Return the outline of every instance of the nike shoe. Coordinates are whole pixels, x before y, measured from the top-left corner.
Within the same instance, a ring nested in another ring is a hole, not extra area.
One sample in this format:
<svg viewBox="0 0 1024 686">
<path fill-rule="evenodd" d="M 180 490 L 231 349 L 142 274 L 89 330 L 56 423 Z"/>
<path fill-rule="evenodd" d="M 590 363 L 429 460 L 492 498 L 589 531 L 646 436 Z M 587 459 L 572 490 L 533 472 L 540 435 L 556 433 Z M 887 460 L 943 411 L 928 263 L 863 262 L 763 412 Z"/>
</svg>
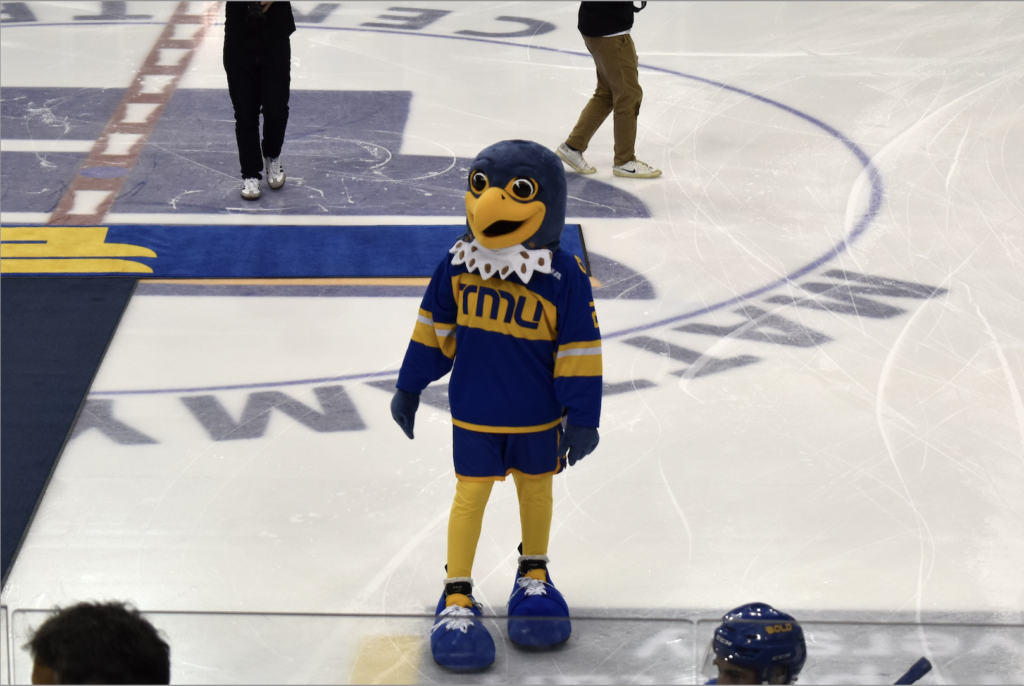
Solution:
<svg viewBox="0 0 1024 686">
<path fill-rule="evenodd" d="M 583 157 L 581 152 L 569 148 L 564 142 L 555 151 L 558 156 L 568 165 L 577 172 L 584 174 L 592 174 L 596 172 L 596 168 L 587 163 Z"/>
<path fill-rule="evenodd" d="M 613 166 L 613 175 L 621 177 L 646 178 L 652 178 L 660 176 L 663 172 L 639 160 L 632 160 L 620 166 Z"/>
</svg>

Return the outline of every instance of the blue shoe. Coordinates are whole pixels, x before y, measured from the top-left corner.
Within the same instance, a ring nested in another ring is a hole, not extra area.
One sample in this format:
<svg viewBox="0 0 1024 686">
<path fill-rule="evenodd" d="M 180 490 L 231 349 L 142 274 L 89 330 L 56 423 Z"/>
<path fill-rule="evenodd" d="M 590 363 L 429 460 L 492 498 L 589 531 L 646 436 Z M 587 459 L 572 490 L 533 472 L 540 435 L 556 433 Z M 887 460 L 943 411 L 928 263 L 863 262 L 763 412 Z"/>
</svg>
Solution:
<svg viewBox="0 0 1024 686">
<path fill-rule="evenodd" d="M 548 581 L 544 582 L 525 575 L 530 569 L 546 569 L 547 556 L 525 556 L 521 558 L 512 594 L 508 602 L 508 630 L 510 640 L 517 645 L 536 648 L 553 647 L 566 641 L 572 632 L 567 604 L 561 593 L 555 587 L 548 572 Z"/>
<path fill-rule="evenodd" d="M 471 594 L 471 583 L 465 580 L 446 584 L 446 591 L 442 594 L 436 610 L 436 619 L 431 631 L 431 649 L 434 660 L 439 664 L 452 670 L 479 670 L 490 666 L 495 660 L 495 646 L 490 633 L 479 618 L 482 614 L 480 607 Z M 468 596 L 473 603 L 471 609 L 455 605 L 446 608 L 446 597 L 452 593 L 462 593 Z"/>
</svg>

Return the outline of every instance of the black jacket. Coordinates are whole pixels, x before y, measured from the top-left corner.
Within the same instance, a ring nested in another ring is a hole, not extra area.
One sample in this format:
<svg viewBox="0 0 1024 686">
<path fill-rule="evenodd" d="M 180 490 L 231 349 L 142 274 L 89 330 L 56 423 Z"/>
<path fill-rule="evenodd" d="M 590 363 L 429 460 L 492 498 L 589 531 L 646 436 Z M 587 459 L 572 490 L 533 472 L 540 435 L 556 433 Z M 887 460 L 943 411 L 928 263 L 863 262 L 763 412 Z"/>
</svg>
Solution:
<svg viewBox="0 0 1024 686">
<path fill-rule="evenodd" d="M 623 32 L 632 28 L 635 13 L 640 11 L 646 6 L 647 2 L 642 2 L 639 8 L 630 2 L 583 1 L 580 6 L 578 17 L 578 29 L 584 36 L 593 37 L 600 37 Z"/>
<path fill-rule="evenodd" d="M 265 21 L 251 23 L 247 21 L 250 6 L 258 5 L 261 3 L 241 2 L 226 2 L 225 43 L 240 43 L 254 47 L 285 41 L 296 29 L 290 2 L 273 2 L 264 14 Z"/>
</svg>

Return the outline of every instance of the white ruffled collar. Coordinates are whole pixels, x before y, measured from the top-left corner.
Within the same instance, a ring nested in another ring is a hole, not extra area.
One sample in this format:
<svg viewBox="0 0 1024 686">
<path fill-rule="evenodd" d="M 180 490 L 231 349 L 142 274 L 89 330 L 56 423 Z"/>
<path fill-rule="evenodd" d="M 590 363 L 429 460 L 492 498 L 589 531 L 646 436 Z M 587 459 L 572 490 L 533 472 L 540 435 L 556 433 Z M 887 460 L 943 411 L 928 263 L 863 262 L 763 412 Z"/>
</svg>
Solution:
<svg viewBox="0 0 1024 686">
<path fill-rule="evenodd" d="M 488 249 L 472 241 L 460 240 L 448 251 L 453 255 L 451 265 L 465 264 L 469 272 L 478 271 L 484 279 L 497 275 L 505 281 L 512 273 L 517 274 L 524 284 L 529 282 L 535 272 L 546 274 L 552 273 L 552 252 L 546 248 L 530 250 L 521 245 L 495 250 Z"/>
</svg>

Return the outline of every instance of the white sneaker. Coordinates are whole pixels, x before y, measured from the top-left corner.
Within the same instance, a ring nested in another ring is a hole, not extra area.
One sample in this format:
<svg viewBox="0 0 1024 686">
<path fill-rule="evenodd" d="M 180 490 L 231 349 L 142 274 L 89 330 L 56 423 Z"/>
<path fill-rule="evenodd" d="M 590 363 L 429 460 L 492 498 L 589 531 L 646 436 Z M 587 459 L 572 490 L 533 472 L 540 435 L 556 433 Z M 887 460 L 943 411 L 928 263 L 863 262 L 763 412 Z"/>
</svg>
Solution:
<svg viewBox="0 0 1024 686">
<path fill-rule="evenodd" d="M 268 184 L 271 189 L 279 189 L 284 185 L 286 177 L 285 173 L 281 164 L 280 157 L 273 158 L 264 158 Z"/>
<path fill-rule="evenodd" d="M 584 174 L 592 174 L 596 172 L 596 168 L 587 163 L 580 152 L 573 150 L 563 143 L 554 152 L 568 165 L 577 172 Z"/>
<path fill-rule="evenodd" d="M 613 166 L 613 175 L 621 177 L 646 178 L 652 178 L 660 176 L 662 172 L 639 160 L 635 159 L 620 166 Z"/>
<path fill-rule="evenodd" d="M 247 200 L 258 200 L 261 194 L 259 179 L 257 178 L 245 178 L 243 181 L 243 185 L 241 191 L 241 196 Z"/>
</svg>

